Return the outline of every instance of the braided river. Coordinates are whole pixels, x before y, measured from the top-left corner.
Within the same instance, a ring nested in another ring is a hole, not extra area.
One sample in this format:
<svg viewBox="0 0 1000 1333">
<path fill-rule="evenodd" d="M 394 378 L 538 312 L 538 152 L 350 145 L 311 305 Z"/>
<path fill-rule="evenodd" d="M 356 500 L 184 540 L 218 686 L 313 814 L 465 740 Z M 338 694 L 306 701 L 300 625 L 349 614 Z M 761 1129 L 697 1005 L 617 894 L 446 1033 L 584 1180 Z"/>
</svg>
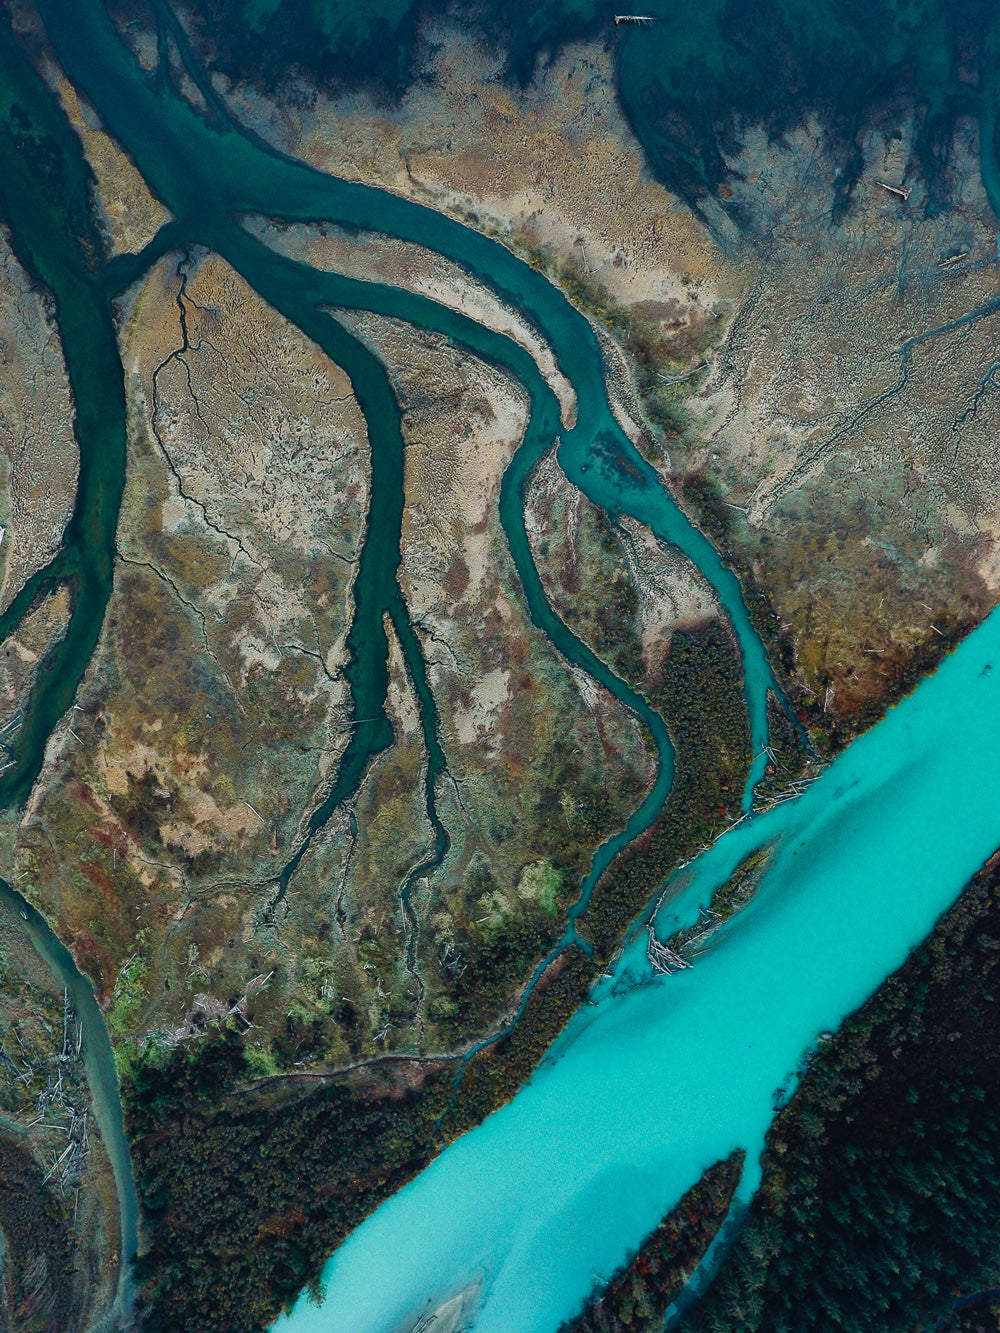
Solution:
<svg viewBox="0 0 1000 1333">
<path fill-rule="evenodd" d="M 791 1088 L 804 1056 L 906 958 L 1000 841 L 1000 620 L 995 613 L 878 725 L 854 743 L 799 797 L 741 821 L 671 881 L 654 925 L 662 939 L 689 923 L 749 853 L 768 846 L 772 857 L 751 904 L 721 928 L 693 968 L 671 976 L 653 976 L 645 957 L 645 926 L 636 926 L 617 962 L 513 1101 L 460 1139 L 362 1225 L 328 1262 L 322 1306 L 302 1301 L 274 1326 L 283 1333 L 399 1333 L 446 1309 L 477 1333 L 550 1333 L 577 1310 L 599 1275 L 609 1275 L 711 1164 L 738 1147 L 748 1153 L 736 1203 L 752 1195 L 776 1087 Z M 38 0 L 37 7 L 61 65 L 174 217 L 141 254 L 114 259 L 99 276 L 87 275 L 33 213 L 0 187 L 11 229 L 54 295 L 76 405 L 81 467 L 77 505 L 60 553 L 0 617 L 0 635 L 12 634 L 45 581 L 70 583 L 75 592 L 71 628 L 35 688 L 13 767 L 0 777 L 0 804 L 20 804 L 40 771 L 45 744 L 72 699 L 96 643 L 111 587 L 115 528 L 126 460 L 124 394 L 111 311 L 112 297 L 168 252 L 198 244 L 219 253 L 257 292 L 345 369 L 367 422 L 373 459 L 369 522 L 356 577 L 347 676 L 358 724 L 326 798 L 280 878 L 284 893 L 312 836 L 355 791 L 372 758 L 389 745 L 386 614 L 396 628 L 417 696 L 430 765 L 444 765 L 425 667 L 397 580 L 403 502 L 403 451 L 400 414 L 382 364 L 330 311 L 373 310 L 442 334 L 518 379 L 531 400 L 530 424 L 501 485 L 500 516 L 531 617 L 561 657 L 603 685 L 644 723 L 659 756 L 656 782 L 624 828 L 597 850 L 558 947 L 572 947 L 592 889 L 618 852 L 651 826 L 668 799 L 674 770 L 668 723 L 567 628 L 550 606 L 528 545 L 523 496 L 534 467 L 554 442 L 566 477 L 609 515 L 630 514 L 686 555 L 713 587 L 740 645 L 754 759 L 742 806 L 749 812 L 765 759 L 768 693 L 777 689 L 733 572 L 677 505 L 620 425 L 608 401 L 601 351 L 592 327 L 555 286 L 499 243 L 439 213 L 383 191 L 334 178 L 275 152 L 233 122 L 175 25 L 170 26 L 205 104 L 200 112 L 165 80 L 142 72 L 97 0 Z M 576 397 L 576 424 L 563 425 L 555 395 L 523 346 L 424 296 L 315 269 L 276 254 L 241 225 L 248 214 L 282 221 L 327 222 L 388 234 L 444 255 L 522 314 L 547 344 Z M 88 984 L 39 916 L 26 922 L 33 942 L 86 1012 L 88 1063 L 100 1127 L 116 1169 L 125 1253 L 136 1247 L 136 1205 L 110 1044 Z M 428 815 L 438 836 L 425 874 L 441 861 L 447 845 L 428 780 Z"/>
</svg>

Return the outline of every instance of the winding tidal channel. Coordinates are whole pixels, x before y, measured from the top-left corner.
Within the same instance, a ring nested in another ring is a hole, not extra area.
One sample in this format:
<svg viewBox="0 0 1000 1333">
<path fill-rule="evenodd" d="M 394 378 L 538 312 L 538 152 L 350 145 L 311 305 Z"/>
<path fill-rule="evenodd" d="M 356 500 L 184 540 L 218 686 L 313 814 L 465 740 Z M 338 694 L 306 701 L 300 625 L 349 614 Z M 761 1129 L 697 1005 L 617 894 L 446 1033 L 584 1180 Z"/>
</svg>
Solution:
<svg viewBox="0 0 1000 1333">
<path fill-rule="evenodd" d="M 514 1101 L 446 1150 L 431 1167 L 375 1213 L 330 1260 L 323 1308 L 301 1304 L 275 1327 L 293 1332 L 393 1333 L 463 1292 L 477 1333 L 544 1333 L 575 1311 L 599 1274 L 610 1274 L 710 1164 L 738 1146 L 748 1149 L 741 1198 L 751 1193 L 775 1087 L 787 1083 L 819 1032 L 835 1027 L 902 960 L 1000 840 L 1000 621 L 994 615 L 907 701 L 853 746 L 798 800 L 741 823 L 681 874 L 657 928 L 664 934 L 689 921 L 747 853 L 765 844 L 777 847 L 758 894 L 692 971 L 654 979 L 639 945 L 631 946 Z M 271 151 L 232 122 L 172 24 L 188 72 L 200 83 L 208 111 L 199 114 L 169 83 L 140 70 L 97 0 L 38 0 L 37 7 L 59 61 L 174 218 L 140 255 L 118 258 L 96 277 L 84 270 L 30 194 L 0 183 L 0 199 L 20 253 L 54 297 L 76 406 L 81 465 L 77 504 L 59 557 L 32 579 L 0 621 L 0 635 L 12 634 L 42 586 L 64 581 L 74 593 L 71 628 L 40 674 L 13 767 L 0 777 L 0 804 L 20 804 L 40 771 L 45 744 L 71 701 L 96 644 L 111 587 L 115 530 L 125 464 L 125 404 L 110 301 L 167 252 L 199 244 L 221 255 L 251 286 L 345 370 L 367 423 L 372 453 L 371 509 L 356 580 L 347 676 L 357 723 L 328 793 L 275 883 L 275 903 L 286 893 L 312 838 L 356 790 L 373 757 L 391 744 L 385 615 L 397 632 L 417 697 L 429 763 L 426 806 L 436 845 L 416 874 L 428 874 L 447 852 L 447 834 L 434 808 L 435 779 L 446 766 L 421 650 L 397 582 L 404 495 L 401 417 L 382 364 L 330 311 L 372 311 L 442 334 L 518 379 L 532 409 L 525 437 L 502 481 L 500 515 L 531 617 L 563 658 L 604 686 L 642 721 L 658 749 L 657 781 L 624 828 L 597 850 L 557 948 L 572 948 L 593 887 L 616 855 L 655 821 L 671 791 L 674 753 L 665 721 L 576 637 L 550 607 L 529 548 L 523 513 L 525 488 L 538 461 L 558 440 L 558 460 L 570 481 L 611 515 L 630 514 L 685 554 L 714 588 L 741 646 L 754 761 L 743 800 L 748 811 L 764 761 L 771 672 L 733 574 L 675 503 L 621 428 L 608 402 L 600 347 L 589 323 L 553 285 L 500 244 L 431 210 L 379 190 L 333 178 Z M 528 353 L 514 342 L 423 296 L 295 264 L 256 241 L 240 223 L 248 215 L 378 231 L 443 254 L 522 313 L 544 339 L 576 395 L 576 422 L 564 428 L 555 396 Z M 28 933 L 86 1017 L 88 1074 L 118 1184 L 125 1254 L 135 1252 L 136 1208 L 111 1049 L 92 991 L 40 917 L 27 916 Z M 47 110 L 8 32 L 0 53 L 24 113 L 42 124 Z"/>
<path fill-rule="evenodd" d="M 323 1309 L 300 1302 L 280 1333 L 395 1333 L 464 1291 L 470 1297 L 476 1333 L 550 1333 L 577 1310 L 600 1274 L 611 1274 L 711 1164 L 741 1146 L 748 1156 L 737 1199 L 747 1200 L 759 1180 L 758 1158 L 778 1088 L 791 1089 L 803 1055 L 894 970 L 1000 842 L 1000 617 L 995 612 L 918 690 L 839 757 L 802 797 L 737 826 L 675 877 L 677 894 L 661 912 L 657 930 L 664 936 L 698 921 L 698 910 L 749 853 L 774 843 L 774 857 L 751 904 L 719 930 L 713 945 L 691 970 L 654 978 L 645 959 L 644 932 L 567 1028 L 530 1082 L 512 1102 L 455 1143 L 354 1233 L 328 1264 Z"/>
</svg>

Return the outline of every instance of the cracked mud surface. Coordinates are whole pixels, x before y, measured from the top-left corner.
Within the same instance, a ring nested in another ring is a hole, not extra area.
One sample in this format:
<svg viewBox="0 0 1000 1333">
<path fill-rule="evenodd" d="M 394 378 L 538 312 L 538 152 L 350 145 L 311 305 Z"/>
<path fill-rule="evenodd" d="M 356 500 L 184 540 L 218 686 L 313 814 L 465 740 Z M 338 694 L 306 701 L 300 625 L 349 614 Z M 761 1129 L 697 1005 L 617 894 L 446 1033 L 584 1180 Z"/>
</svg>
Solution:
<svg viewBox="0 0 1000 1333">
<path fill-rule="evenodd" d="M 399 570 L 365 632 L 388 650 L 387 745 L 366 756 L 357 782 L 326 818 L 350 742 L 372 719 L 353 715 L 351 624 L 375 478 L 364 419 L 347 373 L 261 300 L 223 260 L 193 245 L 169 253 L 115 303 L 129 406 L 128 474 L 104 634 L 71 711 L 58 724 L 4 864 L 94 980 L 126 1081 L 149 1051 L 205 1049 L 204 1032 L 225 1024 L 245 1041 L 247 1072 L 281 1103 L 309 1080 L 372 1064 L 394 1096 L 508 1023 L 536 967 L 559 940 L 596 846 L 623 827 L 655 780 L 649 735 L 607 691 L 562 659 L 531 620 L 498 514 L 501 480 L 525 434 L 525 392 L 495 366 L 386 316 L 331 312 L 383 365 L 401 413 L 405 468 Z M 996 224 L 980 184 L 974 122 L 957 120 L 934 206 L 916 151 L 919 115 L 904 99 L 888 100 L 857 134 L 861 163 L 848 208 L 839 208 L 837 155 L 818 119 L 771 134 L 749 120 L 723 146 L 728 179 L 697 213 L 655 181 L 617 103 L 613 53 L 599 41 L 569 44 L 519 87 L 503 78 L 503 61 L 447 19 L 424 26 L 422 74 L 395 104 L 366 92 L 318 93 L 297 73 L 274 98 L 216 79 L 217 92 L 266 140 L 327 170 L 407 195 L 500 239 L 565 290 L 596 327 L 621 423 L 741 574 L 800 718 L 829 746 L 867 723 L 1000 596 Z M 746 739 L 737 703 L 713 731 L 723 689 L 740 697 L 734 641 L 707 582 L 636 521 L 596 509 L 560 472 L 553 439 L 523 494 L 529 545 L 553 611 L 617 674 L 674 716 L 679 795 L 708 838 L 736 814 Z M 3 603 L 57 550 L 76 489 L 72 407 L 52 312 L 6 248 L 0 251 L 0 521 Z M 575 422 L 574 391 L 537 330 L 456 264 L 388 236 L 248 217 L 242 227 L 281 256 L 350 277 L 408 289 L 461 312 L 526 347 L 558 399 L 563 428 Z M 92 192 L 110 254 L 140 250 L 169 218 L 88 107 L 48 68 L 97 179 Z M 0 655 L 0 769 L 47 648 L 65 633 L 72 607 L 65 590 L 44 589 Z M 602 881 L 593 936 L 605 954 L 648 879 L 674 862 L 659 829 Z M 0 1059 L 15 1029 L 47 1079 L 55 997 L 11 968 L 0 977 Z M 107 1171 L 96 1151 L 80 1203 L 98 1255 L 110 1232 Z M 564 954 L 546 976 L 558 1025 L 581 1000 L 582 954 Z M 206 106 L 168 41 L 170 76 L 191 105 Z M 498 1060 L 496 1085 L 470 1095 L 489 1109 L 517 1083 Z M 158 46 L 140 22 L 127 39 L 152 73 Z M 711 746 L 728 751 L 724 780 L 695 771 Z M 551 1029 L 524 1025 L 536 1059 Z M 0 1131 L 29 1108 L 0 1103 Z M 32 1126 L 36 1163 L 51 1146 Z"/>
<path fill-rule="evenodd" d="M 860 171 L 847 215 L 834 219 L 839 158 L 822 120 L 811 119 L 775 138 L 749 121 L 730 135 L 725 199 L 703 201 L 701 218 L 652 179 L 614 97 L 609 52 L 599 42 L 569 44 L 519 89 L 502 81 L 499 63 L 443 18 L 424 26 L 423 77 L 393 106 L 361 92 L 317 93 L 291 77 L 280 100 L 216 79 L 237 114 L 283 149 L 350 178 L 373 181 L 458 216 L 541 263 L 627 351 L 610 356 L 626 402 L 641 390 L 647 450 L 685 503 L 712 531 L 774 613 L 770 631 L 783 637 L 793 701 L 823 730 L 847 735 L 897 695 L 914 660 L 927 665 L 995 603 L 1000 585 L 995 498 L 995 224 L 980 181 L 975 122 L 958 119 L 946 151 L 950 165 L 934 184 L 946 203 L 931 210 L 915 146 L 920 117 L 904 97 L 887 101 L 859 132 Z M 345 129 L 332 139 L 321 128 L 332 114 Z M 878 182 L 913 190 L 905 202 Z"/>
<path fill-rule="evenodd" d="M 892 104 L 864 135 L 864 165 L 849 218 L 831 222 L 833 175 L 819 125 L 779 145 L 749 139 L 733 164 L 735 199 L 759 225 L 774 229 L 757 262 L 754 287 L 735 318 L 698 396 L 685 398 L 681 410 L 689 428 L 672 451 L 669 466 L 696 489 L 706 479 L 727 504 L 727 540 L 770 596 L 787 638 L 795 647 L 802 696 L 849 720 L 894 695 L 896 672 L 916 651 L 938 656 L 936 642 L 979 621 L 998 599 L 997 395 L 992 378 L 996 366 L 995 225 L 979 180 L 975 125 L 960 121 L 955 132 L 951 207 L 923 217 L 925 189 L 912 153 L 913 108 Z M 904 179 L 912 192 L 905 203 L 878 183 Z"/>
<path fill-rule="evenodd" d="M 344 1061 L 377 1052 L 448 1052 L 486 1030 L 515 1003 L 527 969 L 554 942 L 596 842 L 622 824 L 652 774 L 633 722 L 612 699 L 553 662 L 545 640 L 527 619 L 496 510 L 500 479 L 525 427 L 522 395 L 503 376 L 436 339 L 381 317 L 342 318 L 385 359 L 403 410 L 406 488 L 400 584 L 423 651 L 440 721 L 439 737 L 447 766 L 434 795 L 450 843 L 442 866 L 426 874 L 418 872 L 433 839 L 424 808 L 427 760 L 418 723 L 418 706 L 395 645 L 391 654 L 390 704 L 397 741 L 371 768 L 355 802 L 324 829 L 297 872 L 277 931 L 296 957 L 304 997 L 302 1053 L 323 1041 Z M 585 774 L 600 763 L 617 781 L 590 792 Z M 408 927 L 400 908 L 401 887 L 409 881 L 412 921 Z M 551 826 L 551 802 L 563 802 L 561 823 Z"/>
<path fill-rule="evenodd" d="M 105 131 L 92 107 L 63 79 L 54 71 L 50 80 L 58 92 L 73 126 L 81 138 L 86 156 L 96 177 L 96 196 L 102 228 L 112 255 L 140 251 L 168 219 L 168 213 L 150 192 L 140 174 Z"/>
<path fill-rule="evenodd" d="M 284 255 L 319 268 L 370 281 L 376 281 L 420 293 L 445 306 L 459 311 L 489 328 L 502 333 L 528 350 L 558 399 L 564 423 L 571 426 L 575 420 L 575 401 L 572 387 L 561 372 L 548 345 L 519 312 L 507 305 L 453 262 L 420 247 L 377 232 L 366 235 L 364 247 L 358 247 L 352 234 L 329 224 L 319 227 L 263 225 L 255 218 L 248 226 L 252 233 Z"/>
<path fill-rule="evenodd" d="M 267 308 L 218 260 L 173 255 L 125 302 L 122 316 L 132 424 L 129 482 L 119 529 L 117 577 L 101 646 L 81 692 L 79 708 L 50 750 L 43 801 L 36 798 L 22 826 L 16 855 L 21 876 L 59 920 L 111 1009 L 119 968 L 139 943 L 150 1007 L 130 1006 L 117 1035 L 131 1035 L 138 1026 L 183 1027 L 196 994 L 252 982 L 255 964 L 270 957 L 271 939 L 256 928 L 270 880 L 324 786 L 345 739 L 347 694 L 340 671 L 367 486 L 366 436 L 349 387 L 337 368 Z"/>
<path fill-rule="evenodd" d="M 342 1064 L 376 1053 L 451 1050 L 509 1009 L 526 966 L 553 938 L 595 843 L 619 826 L 651 780 L 651 761 L 632 719 L 600 688 L 553 658 L 526 616 L 496 514 L 499 480 L 525 428 L 521 389 L 486 364 L 384 318 L 339 316 L 386 364 L 403 412 L 407 475 L 399 582 L 436 702 L 445 767 L 431 794 L 420 704 L 391 624 L 389 713 L 395 740 L 312 841 L 287 894 L 274 897 L 274 877 L 297 851 L 355 724 L 342 670 L 369 485 L 366 433 L 345 375 L 256 298 L 222 261 L 197 249 L 169 255 L 118 304 L 130 400 L 130 477 L 119 535 L 115 597 L 76 721 L 58 731 L 16 855 L 108 998 L 119 983 L 130 931 L 149 928 L 143 1006 L 130 1008 L 119 1035 L 192 1034 L 210 1010 L 267 976 L 255 1003 L 259 1068 Z M 951 206 L 917 224 L 920 178 L 910 159 L 912 111 L 893 104 L 868 128 L 854 211 L 830 222 L 833 180 L 819 124 L 771 141 L 750 125 L 731 147 L 732 189 L 699 218 L 653 179 L 615 101 L 610 53 L 594 42 L 570 45 L 521 89 L 502 82 L 499 63 L 441 19 L 426 27 L 426 79 L 391 107 L 358 93 L 263 102 L 255 90 L 218 84 L 234 108 L 277 145 L 347 176 L 389 186 L 500 236 L 567 288 L 601 330 L 614 393 L 664 475 L 713 532 L 774 613 L 793 699 L 813 721 L 849 728 L 898 690 L 902 663 L 934 654 L 995 601 L 1000 563 L 993 550 L 994 306 L 990 215 L 976 175 L 974 129 L 958 125 Z M 549 454 L 530 483 L 525 519 L 552 606 L 623 677 L 655 692 L 676 630 L 697 630 L 721 614 L 700 575 L 631 520 L 608 522 L 568 484 Z M 282 254 L 338 273 L 414 289 L 508 334 L 528 349 L 573 423 L 574 395 L 538 334 L 455 264 L 388 237 L 249 219 L 246 229 Z M 64 88 L 61 94 L 94 167 L 113 249 L 136 249 L 165 218 L 89 110 Z M 449 843 L 441 866 L 422 871 L 434 845 L 427 798 L 432 795 Z M 462 979 L 472 958 L 484 967 L 489 1000 L 471 1009 Z M 100 856 L 54 857 L 48 822 Z M 7 665 L 11 708 L 32 672 L 26 656 Z M 915 191 L 905 203 L 877 183 L 905 178 Z M 540 817 L 555 802 L 563 822 Z M 345 133 L 323 133 L 334 114 Z"/>
<path fill-rule="evenodd" d="M 566 480 L 551 452 L 536 470 L 527 496 L 526 517 L 533 550 L 553 606 L 595 652 L 613 665 L 616 671 L 649 694 L 660 682 L 674 631 L 698 629 L 721 616 L 713 592 L 698 570 L 677 551 L 658 540 L 648 529 L 626 515 L 614 524 Z"/>
<path fill-rule="evenodd" d="M 51 308 L 13 255 L 6 236 L 0 236 L 0 449 L 0 524 L 5 530 L 0 543 L 0 605 L 7 606 L 31 574 L 45 566 L 58 549 L 75 497 L 78 455 L 72 427 L 73 409 L 57 330 Z"/>
<path fill-rule="evenodd" d="M 59 587 L 42 599 L 22 621 L 16 633 L 7 638 L 0 649 L 0 715 L 4 720 L 0 734 L 0 753 L 7 754 L 16 743 L 21 724 L 38 668 L 49 648 L 66 633 L 70 614 L 70 598 L 65 588 Z M 0 771 L 8 759 L 0 761 Z"/>
<path fill-rule="evenodd" d="M 252 994 L 255 1027 L 248 1040 L 259 1070 L 338 1067 L 375 1054 L 450 1051 L 487 1030 L 516 1003 L 526 970 L 556 940 L 596 844 L 624 823 L 652 779 L 652 766 L 634 722 L 609 695 L 558 661 L 527 617 L 496 510 L 501 475 L 520 441 L 527 417 L 521 392 L 502 375 L 435 338 L 373 316 L 349 321 L 387 364 L 403 410 L 407 481 L 400 585 L 427 664 L 447 767 L 433 794 L 450 843 L 442 866 L 422 871 L 434 839 L 426 814 L 427 758 L 416 697 L 391 625 L 389 711 L 396 742 L 368 768 L 358 793 L 320 829 L 273 914 L 274 877 L 301 843 L 306 818 L 332 782 L 354 719 L 342 672 L 369 481 L 366 434 L 346 378 L 212 255 L 172 253 L 121 300 L 119 313 L 130 404 L 129 478 L 119 528 L 116 579 L 102 642 L 72 714 L 58 730 L 14 851 L 19 883 L 54 920 L 95 983 L 119 1042 L 184 1040 Z"/>
</svg>

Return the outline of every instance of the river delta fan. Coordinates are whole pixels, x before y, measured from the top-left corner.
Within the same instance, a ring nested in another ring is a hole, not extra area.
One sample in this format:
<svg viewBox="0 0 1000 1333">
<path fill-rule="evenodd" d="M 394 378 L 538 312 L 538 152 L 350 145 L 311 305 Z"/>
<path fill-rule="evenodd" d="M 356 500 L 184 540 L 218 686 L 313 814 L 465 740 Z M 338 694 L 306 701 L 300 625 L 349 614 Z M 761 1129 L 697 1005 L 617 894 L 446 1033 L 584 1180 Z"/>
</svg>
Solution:
<svg viewBox="0 0 1000 1333">
<path fill-rule="evenodd" d="M 814 1215 L 843 1272 L 866 1271 L 865 1295 L 838 1308 L 844 1327 L 913 1328 L 992 1282 L 990 1055 L 944 1033 L 949 1005 L 990 1014 L 989 969 L 970 977 L 992 909 L 976 880 L 943 930 L 953 962 L 908 965 L 873 1002 L 876 1014 L 927 1013 L 927 1023 L 858 1043 L 847 1029 L 792 1096 L 811 1044 L 895 969 L 1000 840 L 992 826 L 993 621 L 820 777 L 824 763 L 937 663 L 996 603 L 993 215 L 992 15 L 980 6 L 672 6 L 633 26 L 582 3 L 521 7 L 373 6 L 41 0 L 8 8 L 0 25 L 3 282 L 0 736 L 6 919 L 0 916 L 4 1158 L 21 1191 L 0 1191 L 6 1324 L 74 1328 L 226 1329 L 288 1327 L 660 1328 L 668 1312 L 693 1327 L 816 1327 L 834 1296 L 801 1228 Z M 885 1142 L 884 1083 L 854 1089 L 849 1072 L 886 1054 L 906 1067 L 932 1051 L 939 1074 L 906 1087 L 907 1130 Z M 874 1172 L 871 1195 L 842 1196 L 825 1157 L 831 1108 L 844 1095 L 863 1130 L 829 1150 Z M 933 1247 L 927 1181 L 968 1244 Z M 780 1293 L 791 1242 L 801 1246 L 794 1312 Z"/>
</svg>

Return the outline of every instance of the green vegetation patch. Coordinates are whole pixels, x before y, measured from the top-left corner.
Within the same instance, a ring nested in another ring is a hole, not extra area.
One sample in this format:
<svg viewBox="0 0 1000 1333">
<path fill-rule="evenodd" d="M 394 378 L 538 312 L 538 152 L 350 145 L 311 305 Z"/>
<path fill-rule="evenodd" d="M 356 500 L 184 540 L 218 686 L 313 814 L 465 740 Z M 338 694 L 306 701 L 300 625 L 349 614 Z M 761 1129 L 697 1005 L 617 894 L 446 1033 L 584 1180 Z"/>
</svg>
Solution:
<svg viewBox="0 0 1000 1333">
<path fill-rule="evenodd" d="M 743 703 L 742 661 L 730 631 L 718 622 L 712 622 L 697 631 L 675 633 L 660 683 L 650 700 L 668 722 L 676 751 L 675 783 L 664 811 L 652 829 L 613 863 L 598 885 L 581 927 L 594 943 L 598 957 L 606 959 L 615 951 L 623 926 L 636 917 L 678 861 L 691 857 L 716 837 L 726 823 L 737 818 L 751 758 L 749 730 Z"/>
<path fill-rule="evenodd" d="M 555 915 L 557 900 L 564 878 L 562 870 L 554 866 L 551 861 L 543 860 L 525 866 L 518 882 L 516 891 L 519 897 L 528 902 L 536 904 L 541 911 L 549 915 Z"/>
<path fill-rule="evenodd" d="M 695 1186 L 686 1192 L 674 1209 L 644 1241 L 636 1254 L 596 1293 L 578 1316 L 562 1325 L 562 1333 L 661 1333 L 667 1308 L 675 1300 L 725 1220 L 742 1171 L 744 1152 L 738 1151 L 710 1167 Z"/>
<path fill-rule="evenodd" d="M 735 1247 L 706 1298 L 684 1323 L 685 1333 L 773 1333 L 836 1329 L 845 1333 L 930 1328 L 951 1312 L 958 1296 L 1000 1286 L 1000 873 L 995 866 L 980 873 L 926 941 L 815 1056 L 796 1094 L 768 1134 L 763 1182 Z"/>
<path fill-rule="evenodd" d="M 75 1326 L 72 1296 L 73 1259 L 66 1219 L 53 1194 L 43 1185 L 43 1174 L 28 1149 L 12 1135 L 0 1131 L 0 1232 L 6 1245 L 5 1284 L 0 1296 L 0 1320 L 23 1333 L 45 1333 L 56 1328 L 68 1330 Z M 4 1317 L 14 1316 L 9 1325 Z"/>
<path fill-rule="evenodd" d="M 262 1082 L 256 1092 L 245 1088 L 268 1068 L 239 1035 L 215 1027 L 199 1044 L 146 1053 L 123 1090 L 149 1243 L 137 1267 L 146 1329 L 197 1333 L 206 1328 L 262 1329 L 316 1277 L 329 1254 L 367 1214 L 427 1164 L 445 1143 L 470 1128 L 517 1092 L 578 1007 L 631 921 L 678 859 L 720 831 L 731 801 L 737 808 L 750 757 L 739 654 L 728 631 L 715 622 L 696 633 L 675 635 L 657 704 L 667 712 L 678 749 L 677 782 L 664 815 L 642 845 L 618 858 L 602 881 L 584 921 L 597 945 L 594 959 L 574 948 L 549 965 L 512 1030 L 467 1062 L 458 1081 L 458 1064 L 385 1059 L 364 1072 L 323 1080 L 294 1075 Z M 523 985 L 537 952 L 539 922 L 559 920 L 541 910 L 549 893 L 557 903 L 563 884 L 557 859 L 544 857 L 521 870 L 538 898 L 522 899 L 523 939 L 510 921 L 494 942 L 478 945 L 474 979 L 458 978 L 446 997 L 462 1011 L 467 1003 L 482 1033 L 502 1010 L 508 992 L 483 994 L 483 977 L 512 975 L 516 962 Z"/>
<path fill-rule="evenodd" d="M 119 972 L 106 1016 L 108 1027 L 113 1039 L 118 1039 L 131 1035 L 139 1015 L 146 1001 L 146 992 L 144 981 L 147 970 L 145 959 L 139 955 L 132 955 L 123 965 Z"/>
</svg>

